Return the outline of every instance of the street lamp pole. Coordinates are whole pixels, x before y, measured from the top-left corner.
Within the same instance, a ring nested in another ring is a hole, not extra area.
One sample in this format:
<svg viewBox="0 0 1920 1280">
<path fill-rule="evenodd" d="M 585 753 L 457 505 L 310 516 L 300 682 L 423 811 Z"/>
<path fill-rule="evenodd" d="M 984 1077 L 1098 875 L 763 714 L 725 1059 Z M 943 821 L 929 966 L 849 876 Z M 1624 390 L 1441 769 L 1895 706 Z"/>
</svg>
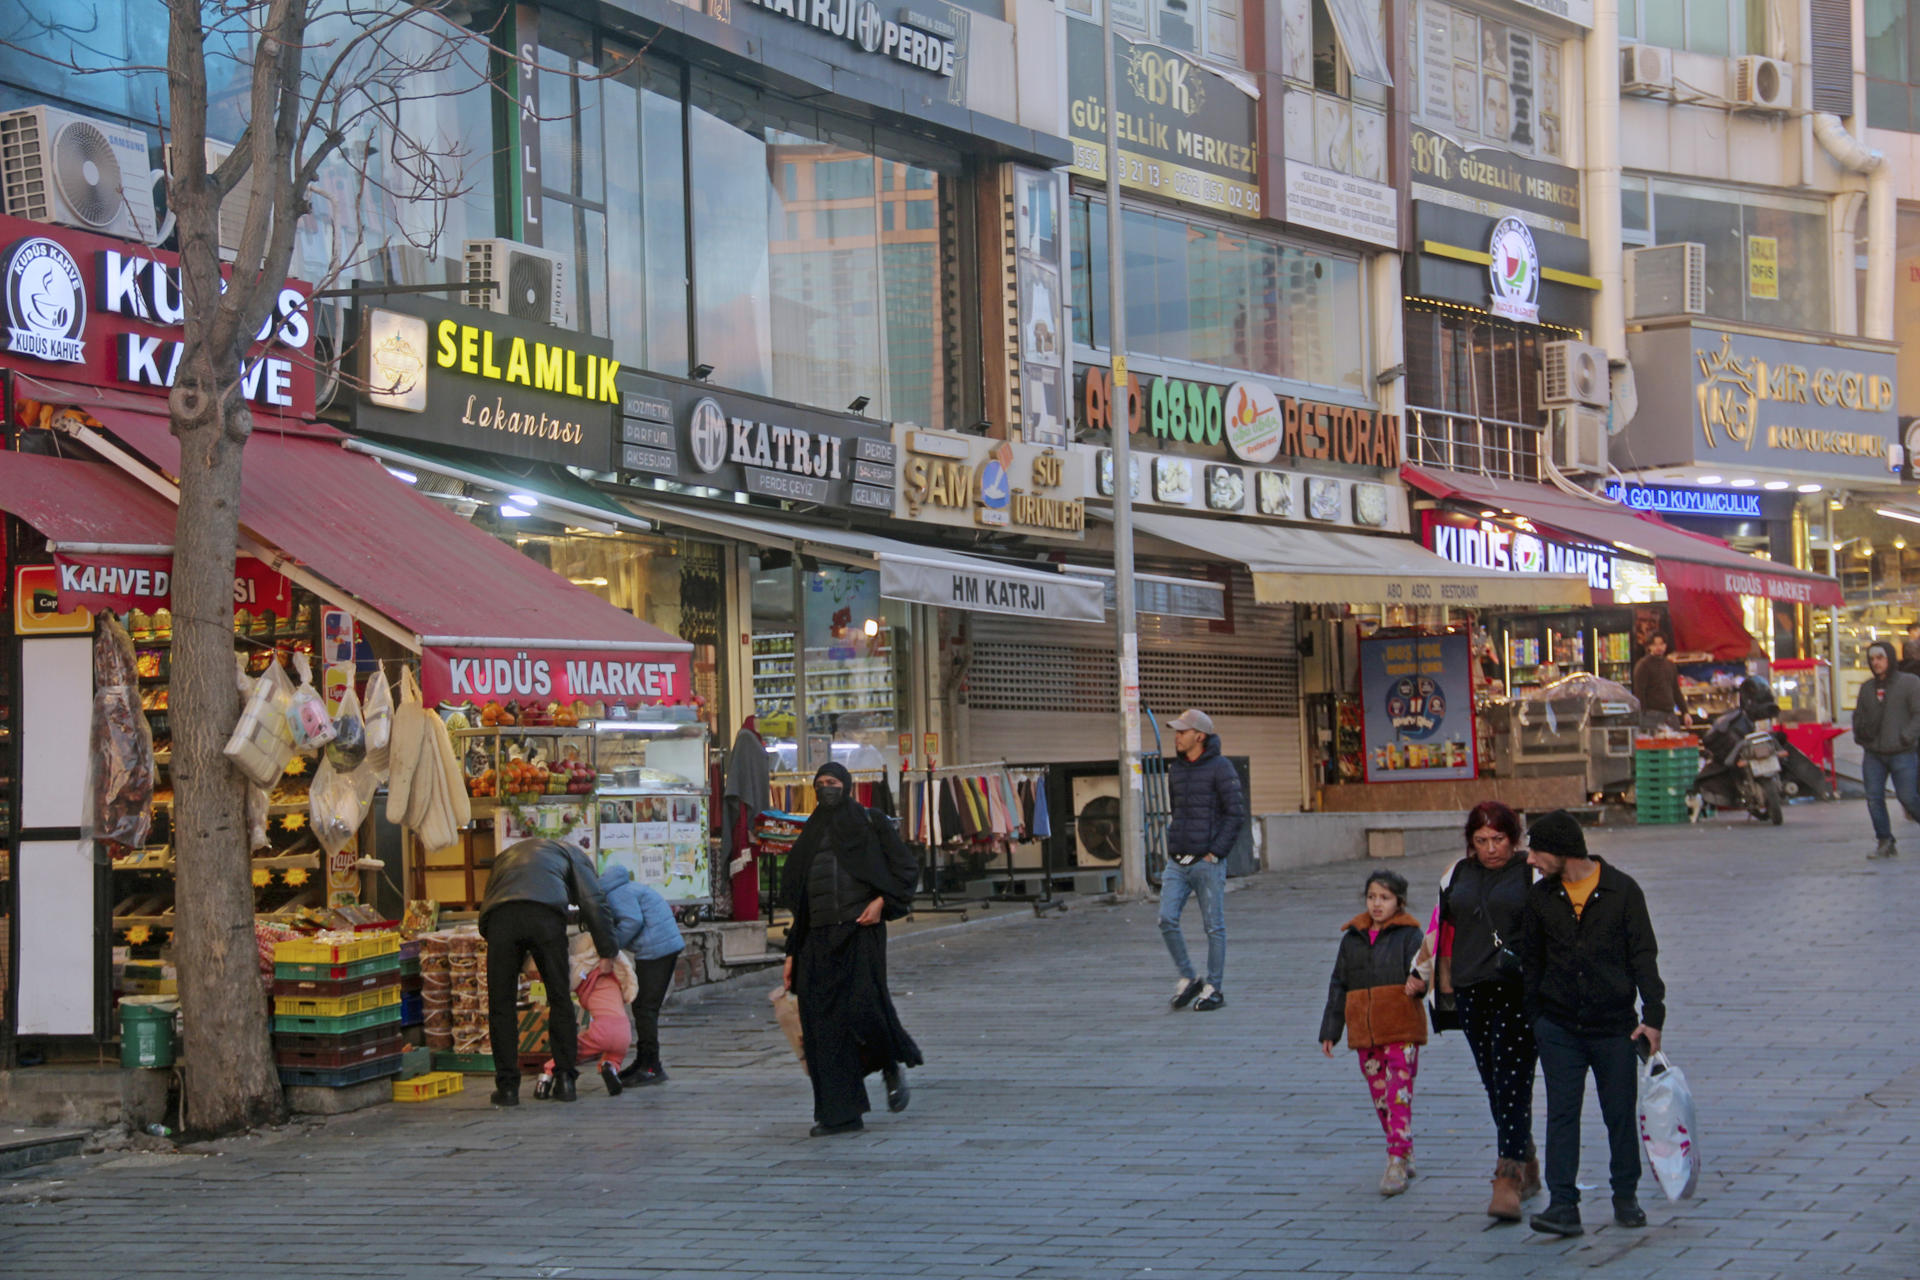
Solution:
<svg viewBox="0 0 1920 1280">
<path fill-rule="evenodd" d="M 1116 50 L 1112 0 L 1104 0 L 1102 22 L 1106 148 L 1105 161 L 1108 224 L 1109 344 L 1112 360 L 1108 421 L 1112 443 L 1115 618 L 1118 656 L 1121 871 L 1123 895 L 1137 898 L 1147 891 L 1144 838 L 1144 790 L 1142 773 L 1138 646 L 1134 577 L 1132 464 L 1130 455 L 1131 391 L 1126 363 L 1123 223 L 1117 119 Z"/>
</svg>

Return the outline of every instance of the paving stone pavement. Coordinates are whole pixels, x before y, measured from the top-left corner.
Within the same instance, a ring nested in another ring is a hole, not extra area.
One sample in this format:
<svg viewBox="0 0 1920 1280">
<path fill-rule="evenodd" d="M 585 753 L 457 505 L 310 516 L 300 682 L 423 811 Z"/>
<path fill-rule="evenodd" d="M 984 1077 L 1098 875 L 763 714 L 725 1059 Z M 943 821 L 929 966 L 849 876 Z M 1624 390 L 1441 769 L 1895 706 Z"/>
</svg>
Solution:
<svg viewBox="0 0 1920 1280">
<path fill-rule="evenodd" d="M 1171 973 L 1149 904 L 1079 905 L 1063 915 L 927 933 L 891 957 L 899 1007 L 928 1057 L 907 1114 L 875 1113 L 863 1135 L 810 1140 L 810 1095 L 755 982 L 670 1009 L 664 1036 L 672 1083 L 610 1099 L 584 1081 L 580 1103 L 489 1112 L 482 1079 L 448 1102 L 379 1110 L 217 1144 L 209 1153 L 92 1157 L 0 1183 L 0 1274 L 12 1280 L 261 1276 L 626 1280 L 696 1277 L 1058 1277 L 1062 1280 L 1591 1274 L 1612 1280 L 1920 1276 L 1920 1033 L 1911 975 L 1920 836 L 1896 863 L 1870 865 L 1863 805 L 1794 806 L 1781 830 L 1738 821 L 1595 834 L 1594 846 L 1647 886 L 1671 995 L 1667 1046 L 1696 1089 L 1706 1166 L 1697 1198 L 1672 1206 L 1645 1180 L 1648 1230 L 1617 1230 L 1606 1211 L 1604 1138 L 1590 1097 L 1581 1181 L 1591 1184 L 1588 1236 L 1565 1242 L 1484 1218 L 1492 1131 L 1463 1040 L 1449 1033 L 1424 1054 L 1414 1107 L 1419 1175 L 1403 1198 L 1376 1194 L 1383 1144 L 1351 1054 L 1322 1059 L 1313 1040 L 1340 924 L 1358 907 L 1361 864 L 1263 876 L 1229 899 L 1228 1006 L 1213 1014 L 1167 1012 Z M 1443 860 L 1405 863 L 1423 917 Z"/>
</svg>

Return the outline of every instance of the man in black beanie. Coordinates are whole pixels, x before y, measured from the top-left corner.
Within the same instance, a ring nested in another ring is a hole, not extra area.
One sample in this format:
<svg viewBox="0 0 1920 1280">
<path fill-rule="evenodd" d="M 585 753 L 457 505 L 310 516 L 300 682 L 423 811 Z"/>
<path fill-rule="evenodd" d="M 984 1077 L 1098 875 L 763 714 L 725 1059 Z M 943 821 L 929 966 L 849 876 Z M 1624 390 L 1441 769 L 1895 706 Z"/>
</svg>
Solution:
<svg viewBox="0 0 1920 1280">
<path fill-rule="evenodd" d="M 1582 1235 L 1577 1184 L 1581 1115 L 1587 1074 L 1591 1070 L 1609 1138 L 1611 1191 L 1616 1224 L 1625 1227 L 1644 1227 L 1647 1218 L 1636 1197 L 1641 1170 L 1636 1115 L 1636 1041 L 1644 1041 L 1648 1053 L 1660 1051 L 1665 989 L 1657 967 L 1657 945 L 1642 890 L 1632 878 L 1589 854 L 1580 823 L 1562 809 L 1536 820 L 1528 832 L 1528 863 L 1542 874 L 1529 891 L 1521 948 L 1527 1019 L 1534 1028 L 1548 1103 L 1545 1172 L 1551 1203 L 1530 1223 L 1535 1230 L 1567 1236 Z"/>
</svg>

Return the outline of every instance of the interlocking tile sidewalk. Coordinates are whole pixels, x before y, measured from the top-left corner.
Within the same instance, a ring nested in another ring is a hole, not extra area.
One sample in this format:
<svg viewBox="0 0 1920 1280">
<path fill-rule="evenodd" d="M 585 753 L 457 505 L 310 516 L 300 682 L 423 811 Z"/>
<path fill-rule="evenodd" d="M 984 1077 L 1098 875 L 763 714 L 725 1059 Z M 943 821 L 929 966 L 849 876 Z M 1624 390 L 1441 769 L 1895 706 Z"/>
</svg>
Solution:
<svg viewBox="0 0 1920 1280">
<path fill-rule="evenodd" d="M 1904 828 L 1912 848 L 1893 864 L 1870 864 L 1862 804 L 1793 807 L 1780 830 L 1745 822 L 1596 834 L 1593 844 L 1647 886 L 1671 996 L 1667 1046 L 1699 1097 L 1706 1169 L 1698 1199 L 1669 1207 L 1649 1177 L 1641 1191 L 1653 1222 L 1640 1233 L 1612 1228 L 1603 1190 L 1589 1194 L 1589 1236 L 1565 1243 L 1484 1218 L 1492 1132 L 1464 1042 L 1450 1033 L 1424 1054 L 1414 1107 L 1419 1176 L 1403 1198 L 1376 1195 L 1383 1145 L 1351 1054 L 1323 1060 L 1313 1040 L 1340 924 L 1357 909 L 1362 864 L 1265 876 L 1229 900 L 1228 1007 L 1209 1015 L 1165 1011 L 1171 975 L 1149 904 L 1093 905 L 1003 928 L 947 930 L 895 948 L 890 965 L 902 1016 L 928 1055 L 907 1114 L 875 1113 L 862 1136 L 809 1140 L 809 1095 L 756 981 L 671 1010 L 664 1036 L 672 1083 L 610 1099 L 584 1081 L 581 1102 L 490 1113 L 479 1078 L 462 1097 L 228 1141 L 203 1152 L 94 1158 L 0 1181 L 0 1270 L 9 1280 L 273 1276 L 610 1280 L 675 1277 L 1059 1277 L 1066 1280 L 1393 1275 L 1717 1278 L 1920 1277 L 1920 1031 L 1913 994 L 1920 827 Z M 1605 1185 L 1605 1142 L 1590 1098 L 1582 1182 Z M 1405 863 L 1424 916 L 1442 860 Z"/>
</svg>

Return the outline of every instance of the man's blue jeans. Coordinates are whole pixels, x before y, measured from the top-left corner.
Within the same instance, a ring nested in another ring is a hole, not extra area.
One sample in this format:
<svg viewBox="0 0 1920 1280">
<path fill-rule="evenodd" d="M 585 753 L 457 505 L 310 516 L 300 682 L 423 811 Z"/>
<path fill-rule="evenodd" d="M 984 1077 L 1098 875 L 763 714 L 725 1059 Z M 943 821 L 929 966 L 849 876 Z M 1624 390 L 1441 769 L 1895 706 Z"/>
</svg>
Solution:
<svg viewBox="0 0 1920 1280">
<path fill-rule="evenodd" d="M 1217 990 L 1223 989 L 1224 966 L 1226 957 L 1226 932 L 1224 906 L 1226 869 L 1224 861 L 1207 862 L 1201 859 L 1186 867 L 1170 860 L 1162 872 L 1159 925 L 1169 952 L 1181 977 L 1192 981 L 1195 975 L 1181 928 L 1181 916 L 1189 896 L 1198 898 L 1208 945 L 1206 980 Z"/>
<path fill-rule="evenodd" d="M 1887 782 L 1891 777 L 1895 793 L 1910 819 L 1920 822 L 1920 758 L 1913 752 L 1904 752 L 1888 755 L 1867 749 L 1863 753 L 1862 778 L 1875 837 L 1881 841 L 1893 838 L 1885 792 Z"/>
</svg>

